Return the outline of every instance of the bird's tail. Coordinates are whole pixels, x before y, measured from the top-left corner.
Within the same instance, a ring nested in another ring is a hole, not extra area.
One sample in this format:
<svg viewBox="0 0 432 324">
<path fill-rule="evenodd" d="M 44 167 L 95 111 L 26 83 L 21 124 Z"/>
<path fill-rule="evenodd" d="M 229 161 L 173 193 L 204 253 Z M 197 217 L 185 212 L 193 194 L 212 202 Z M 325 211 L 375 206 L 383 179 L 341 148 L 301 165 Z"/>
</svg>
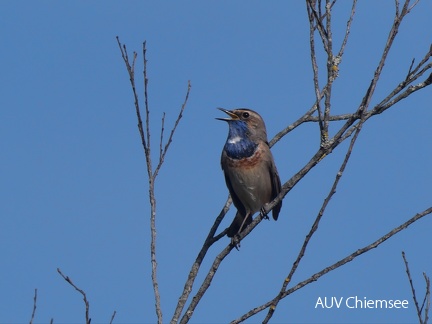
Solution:
<svg viewBox="0 0 432 324">
<path fill-rule="evenodd" d="M 230 237 L 234 237 L 237 233 L 238 235 L 241 226 L 243 222 L 245 223 L 243 225 L 242 230 L 243 230 L 252 222 L 252 218 L 251 215 L 248 215 L 247 219 L 244 221 L 245 216 L 241 214 L 237 211 L 237 213 L 233 221 L 229 227 L 228 229 L 227 236 Z"/>
</svg>

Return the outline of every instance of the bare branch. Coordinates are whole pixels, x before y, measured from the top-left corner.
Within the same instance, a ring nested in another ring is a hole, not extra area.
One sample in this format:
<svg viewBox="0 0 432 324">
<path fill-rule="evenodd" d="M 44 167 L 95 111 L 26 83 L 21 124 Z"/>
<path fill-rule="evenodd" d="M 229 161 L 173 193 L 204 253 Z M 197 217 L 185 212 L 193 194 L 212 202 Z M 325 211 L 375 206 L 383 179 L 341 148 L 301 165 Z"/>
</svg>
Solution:
<svg viewBox="0 0 432 324">
<path fill-rule="evenodd" d="M 162 159 L 163 153 L 163 147 L 162 149 L 163 143 L 164 126 L 165 120 L 165 112 L 163 112 L 161 123 L 161 132 L 160 137 L 159 154 L 159 161 L 163 160 Z"/>
<path fill-rule="evenodd" d="M 333 68 L 337 67 L 334 62 L 333 49 L 332 29 L 331 20 L 332 17 L 331 12 L 331 6 L 329 0 L 326 0 L 326 13 L 327 15 L 326 20 L 327 42 L 328 46 L 327 47 L 327 90 L 325 93 L 325 99 L 324 104 L 325 104 L 323 125 L 324 131 L 321 136 L 322 144 L 326 145 L 328 140 L 329 134 L 329 119 L 331 107 L 332 84 L 338 71 Z"/>
<path fill-rule="evenodd" d="M 172 319 L 171 320 L 171 324 L 177 323 L 180 317 L 184 307 L 192 290 L 193 285 L 197 275 L 202 262 L 208 251 L 211 246 L 221 238 L 226 235 L 227 229 L 222 232 L 216 236 L 214 236 L 219 226 L 227 212 L 232 202 L 231 196 L 230 198 L 229 196 L 226 202 L 220 213 L 216 219 L 205 241 L 192 266 L 190 271 L 182 293 L 179 299 Z"/>
<path fill-rule="evenodd" d="M 189 319 L 198 303 L 210 284 L 221 262 L 232 250 L 232 246 L 228 245 L 216 258 L 211 268 L 198 292 L 194 297 L 188 309 L 180 322 L 185 324 Z M 331 152 L 331 148 L 330 147 L 326 149 L 321 148 L 314 156 L 305 167 L 301 170 L 286 183 L 284 185 L 281 194 L 265 207 L 266 213 L 270 212 L 273 207 L 284 197 L 284 192 L 287 192 L 285 194 L 303 177 L 327 154 Z M 185 304 L 188 294 L 189 294 L 198 269 L 193 267 L 189 275 L 187 287 L 185 286 L 184 292 L 179 301 L 182 300 Z M 239 234 L 238 239 L 239 242 L 251 232 L 262 220 L 264 216 L 260 215 L 255 218 L 249 226 L 248 226 Z M 173 317 L 172 323 L 176 323 L 178 317 Z M 178 312 L 176 309 L 176 314 L 181 314 L 181 308 Z"/>
<path fill-rule="evenodd" d="M 142 52 L 143 56 L 143 61 L 144 69 L 143 67 L 144 87 L 144 98 L 145 102 L 146 124 L 147 149 L 146 154 L 147 163 L 149 164 L 148 170 L 150 175 L 152 171 L 151 162 L 151 148 L 150 150 L 151 145 L 150 138 L 151 134 L 150 129 L 150 115 L 149 117 L 150 111 L 149 109 L 148 90 L 147 65 L 147 61 L 146 54 L 147 51 L 146 46 L 146 41 L 144 41 L 143 44 L 143 48 Z"/>
<path fill-rule="evenodd" d="M 193 298 L 188 308 L 179 323 L 183 324 L 187 323 L 190 319 L 196 307 L 210 285 L 218 269 L 220 264 L 223 260 L 230 252 L 234 247 L 234 245 L 229 244 L 222 252 L 217 255 L 207 275 L 197 293 Z"/>
<path fill-rule="evenodd" d="M 269 146 L 271 147 L 280 140 L 286 135 L 293 130 L 304 123 L 304 122 L 313 121 L 320 121 L 319 116 L 318 118 L 310 116 L 317 110 L 318 103 L 322 98 L 324 94 L 325 88 L 324 88 L 319 95 L 319 97 L 317 100 L 307 112 L 301 117 L 296 121 L 275 135 L 273 139 L 269 141 Z"/>
<path fill-rule="evenodd" d="M 178 115 L 174 125 L 170 133 L 170 135 L 166 144 L 162 152 L 158 165 L 155 170 L 154 174 L 155 178 L 164 161 L 165 156 L 171 143 L 173 139 L 174 134 L 180 121 L 182 117 L 187 104 L 191 88 L 191 84 L 189 80 L 186 94 L 185 98 Z M 162 142 L 161 145 L 162 147 Z"/>
<path fill-rule="evenodd" d="M 408 71 L 407 76 L 406 75 L 405 81 L 408 81 L 412 72 L 412 69 L 415 62 L 415 58 L 413 58 Z"/>
<path fill-rule="evenodd" d="M 138 95 L 136 90 L 135 79 L 135 73 L 134 68 L 137 55 L 135 51 L 134 54 L 132 64 L 131 63 L 128 56 L 126 45 L 122 45 L 117 35 L 116 39 L 124 62 L 128 73 L 133 93 L 134 99 L 135 108 L 138 122 L 138 127 L 141 139 L 142 144 L 144 148 L 146 155 L 149 150 L 144 134 L 143 128 L 143 124 L 141 116 Z M 151 164 L 150 169 L 151 171 Z"/>
<path fill-rule="evenodd" d="M 424 322 L 422 320 L 421 312 L 416 296 L 415 290 L 410 272 L 407 260 L 406 259 L 405 253 L 406 252 L 402 251 L 402 255 L 405 265 L 406 271 L 410 285 L 412 293 L 412 295 L 417 312 L 418 317 L 419 319 L 419 323 L 420 323 Z"/>
<path fill-rule="evenodd" d="M 291 294 L 301 288 L 311 283 L 317 281 L 321 277 L 330 272 L 342 266 L 347 263 L 352 261 L 359 256 L 377 247 L 396 234 L 405 229 L 423 217 L 432 213 L 432 206 L 422 212 L 417 214 L 407 221 L 399 226 L 395 228 L 372 243 L 364 247 L 357 250 L 344 258 L 333 264 L 316 273 L 307 279 L 297 284 L 293 287 L 285 291 L 282 295 L 281 299 Z M 243 315 L 239 318 L 231 322 L 231 324 L 239 323 L 264 310 L 273 305 L 275 300 L 279 297 L 279 293 L 275 298 L 271 300 L 260 306 L 256 307 L 247 313 Z"/>
<path fill-rule="evenodd" d="M 35 289 L 35 291 L 33 301 L 33 309 L 30 321 L 29 323 L 32 324 L 33 324 L 33 323 L 35 316 L 37 305 L 37 289 Z"/>
<path fill-rule="evenodd" d="M 384 99 L 371 110 L 365 113 L 365 119 L 368 119 L 373 116 L 381 113 L 394 105 L 399 101 L 406 98 L 416 91 L 428 86 L 432 83 L 432 77 L 430 76 L 423 82 L 406 89 L 409 84 L 416 80 L 426 72 L 432 68 L 432 62 L 424 66 L 424 65 L 432 55 L 432 45 L 428 52 L 415 69 L 411 71 L 411 74 L 408 80 L 401 81 L 395 89 Z M 278 133 L 269 143 L 271 147 L 294 129 L 306 122 L 319 122 L 323 119 L 311 115 L 317 110 L 317 104 L 315 103 L 302 117 Z M 342 141 L 351 136 L 357 125 L 352 126 L 353 128 L 348 131 L 347 130 L 361 115 L 357 112 L 345 114 L 329 116 L 328 121 L 335 121 L 348 120 L 350 121 L 345 127 L 340 129 L 342 135 L 341 139 Z M 326 90 L 325 88 L 320 92 L 319 101 L 323 97 Z M 407 90 L 403 94 L 395 98 L 393 97 L 405 89 Z M 361 108 L 362 104 L 358 107 Z M 333 137 L 337 138 L 338 136 Z"/>
<path fill-rule="evenodd" d="M 63 279 L 67 282 L 79 292 L 83 297 L 83 298 L 85 305 L 85 314 L 86 324 L 90 324 L 91 320 L 91 319 L 89 316 L 89 303 L 86 296 L 85 292 L 81 289 L 76 286 L 69 277 L 64 275 L 61 271 L 60 268 L 57 268 L 57 272 L 63 277 Z"/>
<path fill-rule="evenodd" d="M 265 207 L 267 213 L 286 195 L 297 182 L 301 179 L 316 165 L 325 157 L 331 153 L 339 144 L 350 136 L 353 132 L 357 131 L 366 120 L 372 116 L 372 114 L 366 114 L 365 109 L 369 104 L 373 94 L 375 86 L 383 67 L 383 63 L 395 36 L 402 17 L 399 17 L 392 29 L 383 54 L 384 58 L 379 63 L 373 79 L 357 111 L 351 114 L 335 117 L 329 116 L 329 120 L 346 120 L 345 124 L 333 138 L 326 147 L 321 147 L 304 167 L 288 181 L 282 186 L 282 190 L 278 197 L 272 202 Z M 187 321 L 191 315 L 196 306 L 197 300 L 201 297 L 200 293 L 206 290 L 214 275 L 219 264 L 216 259 L 210 271 L 196 296 L 195 296 L 182 321 Z M 286 134 L 306 121 L 316 121 L 316 119 L 310 115 L 317 109 L 320 98 L 317 103 L 297 121 L 279 133 L 275 137 L 269 144 L 272 145 L 279 140 Z M 252 222 L 240 235 L 239 240 L 240 241 L 249 234 L 258 223 L 262 220 L 262 216 L 258 216 Z M 231 250 L 225 250 L 220 253 L 218 258 L 222 258 Z M 341 260 L 346 263 L 352 260 Z M 325 94 L 325 88 L 320 94 Z M 371 248 L 368 248 L 359 254 L 363 253 Z M 354 124 L 360 119 L 360 123 Z M 396 234 L 399 230 L 389 236 Z M 286 295 L 283 293 L 282 298 Z"/>
<path fill-rule="evenodd" d="M 359 134 L 362 128 L 363 122 L 361 121 L 358 126 L 354 135 L 351 141 L 343 162 L 342 163 L 339 170 L 336 175 L 335 180 L 327 196 L 324 201 L 318 214 L 310 230 L 305 239 L 298 255 L 288 275 L 283 283 L 279 294 L 276 298 L 272 306 L 270 307 L 266 317 L 262 323 L 267 323 L 273 315 L 279 302 L 281 299 L 288 285 L 291 281 L 294 274 L 297 269 L 300 262 L 305 254 L 308 245 L 312 237 L 317 230 L 320 222 L 323 216 L 327 206 L 333 196 L 336 192 L 336 189 L 351 156 L 352 151 Z"/>
<path fill-rule="evenodd" d="M 426 304 L 424 323 L 427 323 L 429 318 L 430 302 L 431 297 L 430 286 L 430 278 L 425 274 L 427 273 L 423 273 L 426 285 L 426 291 L 424 299 L 422 305 L 421 309 L 422 311 L 424 307 Z"/>
<path fill-rule="evenodd" d="M 411 6 L 410 8 L 409 6 L 408 12 L 412 10 L 418 3 L 420 0 L 416 0 Z"/>
<path fill-rule="evenodd" d="M 353 0 L 350 16 L 347 22 L 347 26 L 345 32 L 345 34 L 341 47 L 337 56 L 339 59 L 343 56 L 344 51 L 347 44 L 348 39 L 350 32 L 352 23 L 354 18 L 357 1 L 358 0 Z"/>
<path fill-rule="evenodd" d="M 430 305 L 430 282 L 429 278 L 424 272 L 423 274 L 426 284 L 426 290 L 422 305 L 420 308 L 417 299 L 415 290 L 410 272 L 407 260 L 404 251 L 402 251 L 402 255 L 404 262 L 408 279 L 410 284 L 411 292 L 412 290 L 412 295 L 416 309 L 418 318 L 420 324 L 426 324 L 428 321 L 428 316 Z M 422 317 L 422 313 L 425 305 L 426 305 L 424 319 Z"/>
<path fill-rule="evenodd" d="M 116 311 L 114 311 L 112 315 L 109 323 L 112 324 L 116 315 Z"/>
<path fill-rule="evenodd" d="M 156 242 L 156 227 L 155 223 L 156 209 L 156 200 L 154 194 L 154 182 L 155 178 L 153 174 L 151 157 L 150 134 L 149 114 L 148 93 L 147 63 L 146 54 L 146 42 L 143 43 L 143 59 L 144 69 L 143 73 L 144 77 L 144 90 L 146 117 L 146 132 L 144 132 L 139 103 L 135 85 L 134 70 L 137 54 L 135 51 L 132 66 L 130 63 L 127 55 L 126 46 L 123 44 L 123 50 L 119 39 L 117 36 L 117 41 L 121 50 L 123 59 L 125 62 L 129 75 L 135 101 L 135 107 L 138 123 L 138 128 L 145 154 L 148 177 L 149 185 L 149 197 L 151 208 L 150 218 L 151 230 L 151 254 L 152 276 L 152 280 L 155 299 L 156 311 L 158 319 L 158 323 L 162 323 L 162 315 L 159 290 L 157 281 Z"/>
<path fill-rule="evenodd" d="M 413 76 L 420 74 L 418 72 L 422 66 L 426 64 L 427 61 L 431 58 L 432 54 L 432 43 L 429 47 L 429 51 L 426 53 L 424 57 L 419 63 L 414 70 L 410 71 L 411 73 L 408 74 L 407 78 L 411 80 L 412 80 Z"/>
<path fill-rule="evenodd" d="M 319 0 L 318 3 L 318 9 L 319 13 L 318 16 L 319 20 L 321 23 L 322 26 L 323 24 L 323 22 L 326 17 L 327 17 L 327 13 L 324 13 L 323 15 L 321 8 L 322 8 L 321 1 L 322 0 Z M 330 8 L 334 8 L 333 7 L 336 2 L 336 0 L 333 0 L 331 4 Z M 311 3 L 312 3 L 312 7 L 315 7 L 315 4 L 316 0 L 312 0 Z M 317 29 L 317 25 L 315 25 L 314 29 Z"/>
<path fill-rule="evenodd" d="M 307 1 L 307 8 L 309 19 L 309 31 L 311 59 L 313 74 L 313 78 L 316 100 L 315 102 L 318 113 L 318 119 L 320 130 L 321 138 L 321 142 L 326 142 L 327 138 L 325 131 L 322 111 L 320 106 L 320 102 L 325 93 L 324 90 L 321 94 L 319 83 L 319 78 L 318 76 L 319 70 L 316 58 L 315 43 L 315 21 L 317 22 L 317 26 L 322 26 L 318 29 L 323 30 L 322 22 L 317 16 L 316 10 L 315 10 L 314 6 L 317 2 Z"/>
<path fill-rule="evenodd" d="M 322 14 L 318 14 L 316 6 L 316 1 L 310 0 L 306 0 L 307 9 L 308 9 L 309 20 L 312 21 L 312 25 L 313 30 L 317 29 L 319 32 L 325 51 L 328 53 L 328 43 L 327 45 L 328 36 L 322 21 L 323 21 L 323 16 Z M 318 10 L 321 10 L 321 6 L 319 2 L 318 6 Z M 316 25 L 313 23 L 315 20 L 316 24 Z"/>
<path fill-rule="evenodd" d="M 287 291 L 287 287 L 305 252 L 309 241 L 316 230 L 327 205 L 334 193 L 340 178 L 348 161 L 355 142 L 364 122 L 369 118 L 383 111 L 414 92 L 430 84 L 429 79 L 415 87 L 405 88 L 425 71 L 425 62 L 414 69 L 410 68 L 407 79 L 403 86 L 377 108 L 367 112 L 386 59 L 401 22 L 411 8 L 405 3 L 401 12 L 397 3 L 397 13 L 380 61 L 377 66 L 372 80 L 362 101 L 354 113 L 331 116 L 330 114 L 331 90 L 332 84 L 337 75 L 338 67 L 345 48 L 355 12 L 356 0 L 354 0 L 343 41 L 337 57 L 333 57 L 332 50 L 331 15 L 330 8 L 334 5 L 335 1 L 326 0 L 326 11 L 324 15 L 321 11 L 321 1 L 306 0 L 310 23 L 311 58 L 314 75 L 314 82 L 316 102 L 303 116 L 280 132 L 270 142 L 271 146 L 292 130 L 306 122 L 319 122 L 321 133 L 321 142 L 326 144 L 321 146 L 307 164 L 282 186 L 282 192 L 265 208 L 268 213 L 310 170 L 332 152 L 337 146 L 354 133 L 350 146 L 332 187 L 305 241 L 304 245 L 279 294 L 264 309 L 271 306 L 274 310 L 279 301 L 289 294 L 360 255 L 377 246 L 404 228 L 389 233 L 369 246 L 355 252 L 346 258 L 314 275 L 310 281 L 304 281 Z M 214 223 L 191 269 L 173 316 L 171 323 L 178 323 L 191 291 L 202 262 L 212 244 L 225 235 L 226 229 L 215 236 L 217 230 L 231 203 L 229 198 L 224 207 Z M 154 195 L 154 181 L 162 164 L 189 96 L 190 86 L 189 82 L 185 100 L 167 142 L 163 148 L 163 139 L 165 116 L 163 114 L 159 150 L 159 162 L 153 174 L 149 172 L 149 186 L 151 206 L 151 222 L 152 242 L 151 246 L 152 264 L 152 276 L 157 301 L 157 281 L 153 276 L 156 272 L 155 241 L 156 235 L 155 219 L 156 203 Z M 208 288 L 222 261 L 231 251 L 233 247 L 229 245 L 215 258 L 212 266 L 181 319 L 181 324 L 189 321 L 196 307 Z M 327 84 L 320 91 L 317 66 L 314 29 L 317 29 L 322 40 L 324 49 L 327 54 Z M 146 106 L 146 139 L 142 143 L 148 143 L 148 153 L 145 148 L 146 159 L 150 159 L 150 138 L 149 115 L 147 96 L 146 50 L 144 42 L 144 71 Z M 329 121 L 342 120 L 346 121 L 333 138 L 327 144 Z M 239 242 L 250 233 L 262 220 L 261 214 L 240 234 Z M 323 114 L 319 105 L 325 97 L 325 109 Z M 151 170 L 151 163 L 147 163 L 148 170 Z M 311 116 L 318 110 L 318 116 Z M 159 323 L 163 318 L 158 316 Z"/>
<path fill-rule="evenodd" d="M 338 115 L 335 115 L 329 116 L 329 121 L 339 121 L 346 120 L 353 117 L 353 114 L 342 114 Z M 309 116 L 303 121 L 306 122 L 318 122 L 318 117 L 313 116 Z"/>
<path fill-rule="evenodd" d="M 338 75 L 338 65 L 340 64 L 344 50 L 348 40 L 349 33 L 355 12 L 356 0 L 354 0 L 350 16 L 348 20 L 344 39 L 340 48 L 338 56 L 333 56 L 333 47 L 331 17 L 331 10 L 335 2 L 326 1 L 325 9 L 326 11 L 323 17 L 321 10 L 321 2 L 306 0 L 309 20 L 311 57 L 312 66 L 317 109 L 318 111 L 318 121 L 320 129 L 321 139 L 321 145 L 328 145 L 329 131 L 329 123 L 331 116 L 330 110 L 331 108 L 331 102 L 332 84 Z M 318 67 L 316 57 L 315 43 L 314 36 L 315 29 L 318 29 L 320 36 L 322 40 L 324 49 L 327 54 L 327 83 L 322 93 L 325 99 L 324 104 L 324 113 L 322 113 L 320 102 L 322 97 L 320 97 L 320 89 L 318 79 Z M 325 15 L 326 23 L 325 28 L 323 22 Z"/>
<path fill-rule="evenodd" d="M 379 79 L 381 75 L 383 68 L 389 52 L 393 44 L 395 38 L 399 30 L 400 25 L 402 22 L 405 16 L 409 13 L 408 8 L 409 0 L 406 0 L 401 13 L 399 15 L 398 2 L 395 3 L 397 8 L 396 13 L 393 24 L 388 36 L 384 50 L 379 63 L 375 71 L 374 76 L 372 80 L 364 98 L 361 105 L 358 110 L 360 112 L 367 110 Z"/>
<path fill-rule="evenodd" d="M 160 137 L 159 150 L 159 161 L 154 171 L 152 166 L 151 149 L 150 111 L 149 103 L 147 67 L 146 46 L 146 42 L 143 42 L 143 48 L 142 52 L 143 58 L 144 97 L 145 107 L 145 131 L 144 131 L 138 98 L 135 85 L 134 72 L 135 62 L 137 55 L 134 51 L 134 58 L 131 65 L 128 57 L 125 45 L 121 46 L 119 38 L 117 36 L 117 42 L 121 51 L 122 57 L 125 62 L 134 94 L 136 113 L 138 121 L 138 127 L 145 154 L 149 186 L 149 198 L 151 211 L 150 214 L 150 229 L 151 235 L 150 250 L 152 273 L 152 281 L 155 299 L 156 314 L 158 319 L 158 323 L 163 323 L 159 287 L 157 277 L 156 239 L 156 199 L 154 189 L 156 178 L 163 164 L 165 156 L 172 141 L 173 137 L 181 118 L 187 103 L 191 87 L 190 81 L 188 87 L 185 99 L 182 105 L 174 126 L 171 131 L 170 135 L 163 149 L 163 138 L 165 122 L 165 113 L 163 113 Z"/>
</svg>

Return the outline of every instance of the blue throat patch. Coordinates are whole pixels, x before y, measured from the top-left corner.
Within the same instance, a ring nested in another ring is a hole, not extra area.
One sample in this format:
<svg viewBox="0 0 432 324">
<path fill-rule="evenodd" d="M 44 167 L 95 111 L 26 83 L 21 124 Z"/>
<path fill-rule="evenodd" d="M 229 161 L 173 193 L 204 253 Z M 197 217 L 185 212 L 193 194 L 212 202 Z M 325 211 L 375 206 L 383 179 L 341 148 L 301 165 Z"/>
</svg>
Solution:
<svg viewBox="0 0 432 324">
<path fill-rule="evenodd" d="M 225 152 L 227 153 L 228 157 L 235 159 L 239 159 L 246 158 L 252 156 L 256 149 L 258 145 L 249 139 L 248 134 L 247 124 L 243 121 L 234 120 L 236 121 L 229 121 L 229 132 L 227 140 L 224 147 Z"/>
</svg>

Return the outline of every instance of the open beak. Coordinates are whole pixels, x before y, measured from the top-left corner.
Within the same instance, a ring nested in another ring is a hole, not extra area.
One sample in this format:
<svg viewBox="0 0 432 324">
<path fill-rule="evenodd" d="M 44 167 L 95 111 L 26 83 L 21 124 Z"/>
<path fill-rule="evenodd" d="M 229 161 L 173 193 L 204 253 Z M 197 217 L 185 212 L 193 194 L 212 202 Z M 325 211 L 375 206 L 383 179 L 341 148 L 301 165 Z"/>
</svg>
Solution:
<svg viewBox="0 0 432 324">
<path fill-rule="evenodd" d="M 228 121 L 234 120 L 238 120 L 239 118 L 236 114 L 230 111 L 223 108 L 218 108 L 220 107 L 216 108 L 224 112 L 232 118 L 216 118 L 217 120 Z"/>
</svg>

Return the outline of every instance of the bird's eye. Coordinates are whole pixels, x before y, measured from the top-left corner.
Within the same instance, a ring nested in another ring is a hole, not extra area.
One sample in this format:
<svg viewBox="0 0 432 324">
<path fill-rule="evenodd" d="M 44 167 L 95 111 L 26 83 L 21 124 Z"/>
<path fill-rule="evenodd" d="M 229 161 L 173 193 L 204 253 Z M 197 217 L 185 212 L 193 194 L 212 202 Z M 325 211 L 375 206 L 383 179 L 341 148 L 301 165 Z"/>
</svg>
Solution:
<svg viewBox="0 0 432 324">
<path fill-rule="evenodd" d="M 249 113 L 247 112 L 243 112 L 242 115 L 243 118 L 248 118 L 249 117 Z"/>
</svg>

